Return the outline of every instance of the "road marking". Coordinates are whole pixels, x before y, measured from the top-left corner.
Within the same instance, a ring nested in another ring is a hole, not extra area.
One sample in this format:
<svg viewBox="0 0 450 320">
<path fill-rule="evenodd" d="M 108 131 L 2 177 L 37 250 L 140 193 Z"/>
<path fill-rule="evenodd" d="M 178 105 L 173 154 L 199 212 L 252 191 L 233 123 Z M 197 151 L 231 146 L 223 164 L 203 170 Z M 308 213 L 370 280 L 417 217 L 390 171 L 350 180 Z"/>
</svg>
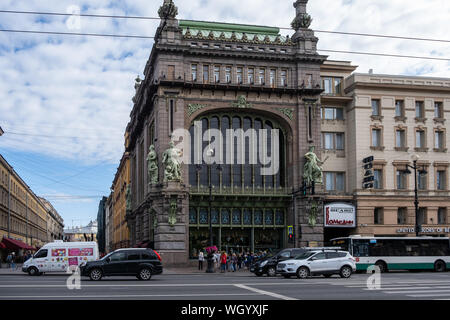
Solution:
<svg viewBox="0 0 450 320">
<path fill-rule="evenodd" d="M 449 289 L 445 290 L 417 290 L 399 291 L 389 291 L 384 293 L 391 294 L 403 294 L 420 293 L 448 293 L 449 296 L 450 294 L 450 290 Z"/>
<path fill-rule="evenodd" d="M 278 294 L 271 292 L 258 289 L 250 287 L 246 285 L 240 284 L 235 284 L 234 286 L 251 291 L 264 295 L 267 295 L 276 298 L 284 300 L 299 300 L 294 298 L 293 298 Z"/>
<path fill-rule="evenodd" d="M 69 296 L 60 296 L 62 295 L 54 296 L 0 296 L 0 299 L 20 299 L 18 298 L 27 299 L 56 299 L 79 298 L 83 299 L 88 298 L 128 298 L 151 297 L 186 297 L 199 296 L 203 297 L 224 296 L 259 296 L 262 294 L 253 293 L 237 294 L 239 293 L 233 294 L 234 293 L 226 294 L 197 294 L 191 293 L 189 294 L 171 294 L 149 295 L 95 295 L 89 296 L 85 295 Z"/>
<path fill-rule="evenodd" d="M 450 296 L 450 293 L 446 293 L 448 294 L 426 294 L 410 295 L 406 295 L 409 297 L 421 298 L 432 297 L 441 297 Z M 443 300 L 450 300 L 450 299 L 440 299 Z"/>
</svg>

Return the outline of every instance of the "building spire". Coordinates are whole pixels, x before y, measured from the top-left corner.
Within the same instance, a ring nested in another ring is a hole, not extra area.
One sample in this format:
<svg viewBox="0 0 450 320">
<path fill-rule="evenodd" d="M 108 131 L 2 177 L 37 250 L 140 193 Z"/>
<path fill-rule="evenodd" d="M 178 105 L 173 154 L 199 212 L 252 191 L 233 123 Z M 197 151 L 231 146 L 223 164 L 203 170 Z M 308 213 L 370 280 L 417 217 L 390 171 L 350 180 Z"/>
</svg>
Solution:
<svg viewBox="0 0 450 320">
<path fill-rule="evenodd" d="M 307 13 L 306 8 L 306 6 L 308 2 L 308 0 L 297 0 L 294 4 L 294 6 L 296 10 L 296 16 L 292 22 L 291 25 L 294 30 L 297 31 L 300 29 L 307 29 L 310 27 L 312 20 L 311 16 Z"/>
<path fill-rule="evenodd" d="M 160 18 L 163 19 L 175 19 L 178 13 L 178 9 L 173 2 L 173 0 L 164 0 L 164 2 L 162 6 L 159 9 L 158 13 Z"/>
</svg>

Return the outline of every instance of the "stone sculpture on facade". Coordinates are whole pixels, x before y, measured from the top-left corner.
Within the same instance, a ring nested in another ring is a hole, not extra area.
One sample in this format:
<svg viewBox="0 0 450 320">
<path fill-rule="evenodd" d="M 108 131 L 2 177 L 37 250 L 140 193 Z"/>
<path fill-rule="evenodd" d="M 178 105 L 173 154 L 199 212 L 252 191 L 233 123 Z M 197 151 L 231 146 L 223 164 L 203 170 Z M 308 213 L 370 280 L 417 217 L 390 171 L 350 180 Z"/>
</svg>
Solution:
<svg viewBox="0 0 450 320">
<path fill-rule="evenodd" d="M 182 155 L 181 149 L 175 148 L 173 141 L 170 141 L 168 149 L 163 153 L 163 157 L 162 162 L 164 166 L 164 182 L 181 182 L 181 163 L 180 158 Z"/>
<path fill-rule="evenodd" d="M 312 22 L 312 18 L 311 17 L 306 11 L 306 5 L 308 1 L 309 0 L 297 0 L 294 4 L 295 9 L 296 7 L 296 16 L 292 22 L 291 25 L 293 29 L 297 31 L 300 29 L 305 29 L 309 28 Z"/>
<path fill-rule="evenodd" d="M 178 9 L 175 5 L 172 0 L 164 0 L 164 2 L 162 6 L 159 9 L 158 13 L 160 18 L 163 19 L 169 19 L 167 18 L 174 19 L 178 14 Z"/>
<path fill-rule="evenodd" d="M 323 184 L 323 171 L 321 166 L 325 161 L 320 160 L 315 153 L 315 146 L 310 146 L 309 152 L 305 154 L 306 162 L 304 166 L 304 172 L 303 176 L 304 180 L 309 187 L 313 182 L 316 184 Z"/>
<path fill-rule="evenodd" d="M 150 145 L 149 151 L 146 161 L 147 159 L 148 169 L 148 179 L 149 183 L 153 184 L 157 184 L 158 182 L 159 175 L 158 168 L 158 163 L 157 156 L 154 145 Z"/>
<path fill-rule="evenodd" d="M 170 203 L 169 216 L 168 221 L 170 226 L 172 227 L 176 224 L 177 218 L 176 220 L 177 203 L 175 199 L 172 199 Z"/>
</svg>

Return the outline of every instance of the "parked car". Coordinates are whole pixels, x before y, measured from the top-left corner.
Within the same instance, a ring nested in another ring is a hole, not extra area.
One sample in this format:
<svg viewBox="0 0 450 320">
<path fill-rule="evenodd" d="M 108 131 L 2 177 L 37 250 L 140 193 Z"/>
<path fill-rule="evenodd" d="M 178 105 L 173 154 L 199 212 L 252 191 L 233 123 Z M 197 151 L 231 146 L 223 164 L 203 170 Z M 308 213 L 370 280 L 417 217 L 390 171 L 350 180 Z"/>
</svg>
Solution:
<svg viewBox="0 0 450 320">
<path fill-rule="evenodd" d="M 81 275 L 89 277 L 94 281 L 98 281 L 107 276 L 135 276 L 141 280 L 150 280 L 153 275 L 161 274 L 163 272 L 163 268 L 160 255 L 155 251 L 151 249 L 134 249 L 119 249 L 107 255 L 100 260 L 89 262 L 85 265 L 81 267 Z"/>
<path fill-rule="evenodd" d="M 336 250 L 310 250 L 294 258 L 282 262 L 277 265 L 277 272 L 287 278 L 295 275 L 299 278 L 303 279 L 313 275 L 323 275 L 326 277 L 330 277 L 334 274 L 338 274 L 343 278 L 349 278 L 356 269 L 355 259 L 351 256 L 349 252 Z"/>
<path fill-rule="evenodd" d="M 254 274 L 258 276 L 263 276 L 265 273 L 269 276 L 276 276 L 276 267 L 279 262 L 286 260 L 291 259 L 307 251 L 307 249 L 303 248 L 288 248 L 279 251 L 272 255 L 270 255 L 256 261 L 250 267 L 250 271 L 254 273 Z"/>
<path fill-rule="evenodd" d="M 22 271 L 27 273 L 32 276 L 40 275 L 44 273 L 57 272 L 67 272 L 69 267 L 78 267 L 91 261 L 94 261 L 98 259 L 98 246 L 96 242 L 64 242 L 60 240 L 53 241 L 55 242 L 45 244 L 42 248 L 23 264 Z"/>
</svg>

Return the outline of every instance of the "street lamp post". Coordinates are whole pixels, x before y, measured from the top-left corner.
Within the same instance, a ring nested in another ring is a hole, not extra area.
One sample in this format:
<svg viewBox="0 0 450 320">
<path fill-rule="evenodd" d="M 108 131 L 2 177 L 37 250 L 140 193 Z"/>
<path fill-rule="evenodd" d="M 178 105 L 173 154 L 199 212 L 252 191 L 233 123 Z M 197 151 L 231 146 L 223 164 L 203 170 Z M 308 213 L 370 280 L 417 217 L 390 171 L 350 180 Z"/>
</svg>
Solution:
<svg viewBox="0 0 450 320">
<path fill-rule="evenodd" d="M 415 154 L 412 157 L 413 162 L 413 166 L 409 165 L 406 166 L 414 170 L 414 181 L 415 185 L 414 192 L 415 196 L 414 200 L 415 210 L 415 230 L 416 236 L 419 236 L 421 226 L 419 222 L 419 208 L 418 191 L 417 169 L 418 171 L 417 163 L 418 159 L 419 161 L 419 156 Z M 421 174 L 425 174 L 427 173 L 424 168 L 418 173 Z"/>
</svg>

